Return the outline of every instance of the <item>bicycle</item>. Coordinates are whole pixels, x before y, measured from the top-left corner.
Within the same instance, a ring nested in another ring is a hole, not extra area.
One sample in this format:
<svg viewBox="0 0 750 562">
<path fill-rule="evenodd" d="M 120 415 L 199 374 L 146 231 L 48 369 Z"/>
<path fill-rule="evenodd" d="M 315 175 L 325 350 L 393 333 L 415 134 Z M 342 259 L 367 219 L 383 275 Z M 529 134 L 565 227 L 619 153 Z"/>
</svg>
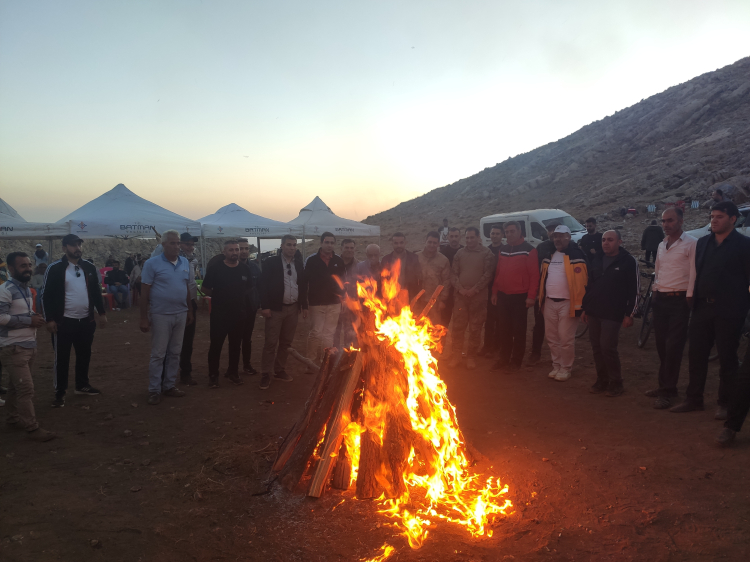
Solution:
<svg viewBox="0 0 750 562">
<path fill-rule="evenodd" d="M 635 317 L 642 319 L 642 324 L 637 343 L 638 348 L 643 348 L 648 340 L 652 327 L 653 316 L 652 303 L 653 292 L 652 287 L 654 280 L 655 272 L 640 272 L 641 277 L 649 279 L 648 285 L 644 294 L 639 295 L 637 310 Z M 650 268 L 655 268 L 654 264 L 645 260 L 641 259 L 639 261 Z"/>
<path fill-rule="evenodd" d="M 588 323 L 584 322 L 579 318 L 578 320 L 578 324 L 576 330 L 575 337 L 576 339 L 580 338 L 584 335 L 585 335 L 588 329 Z"/>
</svg>

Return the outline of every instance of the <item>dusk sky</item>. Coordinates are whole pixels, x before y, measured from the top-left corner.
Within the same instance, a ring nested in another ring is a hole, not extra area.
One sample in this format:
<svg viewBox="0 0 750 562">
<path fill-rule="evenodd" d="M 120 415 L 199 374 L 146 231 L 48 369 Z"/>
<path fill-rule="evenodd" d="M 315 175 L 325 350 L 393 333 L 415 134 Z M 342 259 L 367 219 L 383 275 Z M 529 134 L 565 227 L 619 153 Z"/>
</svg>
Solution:
<svg viewBox="0 0 750 562">
<path fill-rule="evenodd" d="M 478 1 L 209 1 L 0 1 L 0 196 L 29 221 L 54 221 L 120 183 L 149 200 L 191 218 L 200 218 L 233 201 L 255 213 L 286 222 L 317 194 L 340 216 L 358 220 L 552 141 L 667 88 L 749 56 L 750 0 L 660 0 L 609 2 L 576 0 Z"/>
</svg>

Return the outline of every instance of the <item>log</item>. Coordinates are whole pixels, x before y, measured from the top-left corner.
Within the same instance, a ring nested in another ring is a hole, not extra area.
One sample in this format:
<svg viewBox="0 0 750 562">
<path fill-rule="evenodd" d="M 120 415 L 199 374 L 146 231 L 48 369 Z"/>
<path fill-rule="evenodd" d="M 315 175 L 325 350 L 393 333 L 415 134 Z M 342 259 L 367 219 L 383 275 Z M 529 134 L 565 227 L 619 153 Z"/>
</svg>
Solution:
<svg viewBox="0 0 750 562">
<path fill-rule="evenodd" d="M 298 485 L 304 473 L 323 434 L 325 426 L 329 420 L 337 398 L 341 392 L 342 384 L 350 365 L 341 368 L 343 358 L 353 354 L 342 350 L 337 355 L 333 366 L 330 370 L 322 392 L 322 396 L 310 418 L 309 422 L 301 435 L 288 460 L 279 474 L 279 479 L 284 486 L 291 491 Z"/>
<path fill-rule="evenodd" d="M 320 369 L 321 366 L 316 364 L 315 362 L 305 357 L 292 347 L 288 347 L 287 351 L 290 355 L 307 366 L 309 368 L 316 371 Z"/>
<path fill-rule="evenodd" d="M 333 488 L 341 490 L 349 490 L 350 485 L 352 465 L 348 455 L 347 447 L 345 442 L 342 442 L 337 459 L 336 463 L 333 470 L 332 485 Z"/>
<path fill-rule="evenodd" d="M 332 413 L 326 425 L 326 434 L 320 454 L 320 461 L 317 466 L 310 485 L 308 495 L 312 497 L 320 497 L 329 478 L 332 469 L 343 438 L 343 432 L 350 420 L 349 415 L 351 408 L 354 392 L 359 382 L 362 366 L 362 354 L 355 351 L 356 357 L 354 365 L 345 375 Z"/>
<path fill-rule="evenodd" d="M 422 289 L 412 300 L 411 298 L 410 307 L 413 310 L 416 304 L 419 300 L 425 293 L 425 289 Z"/>
<path fill-rule="evenodd" d="M 422 311 L 417 318 L 418 319 L 422 318 L 428 315 L 431 310 L 436 303 L 439 296 L 444 288 L 442 285 L 438 285 L 432 295 L 430 299 Z"/>
<path fill-rule="evenodd" d="M 306 428 L 318 403 L 322 396 L 322 391 L 330 371 L 336 348 L 332 348 L 325 351 L 324 358 L 316 379 L 302 413 L 285 438 L 280 448 L 275 461 L 272 467 L 272 472 L 279 472 L 288 460 L 292 453 L 300 437 Z"/>
</svg>

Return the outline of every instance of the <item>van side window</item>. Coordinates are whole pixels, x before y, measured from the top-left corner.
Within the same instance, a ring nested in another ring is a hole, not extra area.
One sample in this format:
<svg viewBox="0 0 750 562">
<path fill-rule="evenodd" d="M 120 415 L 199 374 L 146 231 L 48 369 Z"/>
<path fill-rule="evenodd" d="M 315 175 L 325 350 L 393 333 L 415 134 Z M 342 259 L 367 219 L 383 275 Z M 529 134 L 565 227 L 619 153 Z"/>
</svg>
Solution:
<svg viewBox="0 0 750 562">
<path fill-rule="evenodd" d="M 547 240 L 548 238 L 545 228 L 540 224 L 536 222 L 532 222 L 531 225 L 532 237 L 539 240 Z"/>
</svg>

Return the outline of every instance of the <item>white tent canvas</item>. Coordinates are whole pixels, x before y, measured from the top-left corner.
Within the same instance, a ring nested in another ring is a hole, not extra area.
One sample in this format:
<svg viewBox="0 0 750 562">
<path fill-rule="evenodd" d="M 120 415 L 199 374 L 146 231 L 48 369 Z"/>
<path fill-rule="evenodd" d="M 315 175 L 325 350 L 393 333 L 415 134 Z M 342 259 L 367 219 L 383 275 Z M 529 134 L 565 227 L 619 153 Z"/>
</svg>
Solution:
<svg viewBox="0 0 750 562">
<path fill-rule="evenodd" d="M 8 204 L 0 198 L 0 238 L 7 239 L 36 239 L 65 236 L 70 231 L 67 224 L 62 225 L 54 224 L 28 222 L 22 217 Z"/>
<path fill-rule="evenodd" d="M 312 202 L 300 210 L 299 216 L 286 224 L 295 227 L 302 227 L 304 237 L 313 237 L 318 236 L 327 231 L 334 233 L 337 237 L 358 236 L 380 236 L 380 226 L 369 225 L 337 216 L 317 195 Z"/>
<path fill-rule="evenodd" d="M 91 201 L 58 221 L 57 224 L 70 223 L 70 233 L 76 234 L 83 239 L 111 237 L 124 238 L 155 238 L 153 227 L 160 233 L 172 229 L 182 232 L 189 232 L 199 236 L 201 229 L 199 222 L 179 215 L 161 207 L 135 194 L 122 184 L 118 184 L 116 187 Z"/>
<path fill-rule="evenodd" d="M 297 235 L 297 229 L 301 235 L 301 228 L 294 229 L 288 224 L 270 219 L 251 213 L 238 205 L 231 203 L 219 209 L 214 214 L 198 219 L 202 226 L 203 236 L 207 238 L 222 237 L 244 237 L 277 238 L 287 234 Z"/>
</svg>

